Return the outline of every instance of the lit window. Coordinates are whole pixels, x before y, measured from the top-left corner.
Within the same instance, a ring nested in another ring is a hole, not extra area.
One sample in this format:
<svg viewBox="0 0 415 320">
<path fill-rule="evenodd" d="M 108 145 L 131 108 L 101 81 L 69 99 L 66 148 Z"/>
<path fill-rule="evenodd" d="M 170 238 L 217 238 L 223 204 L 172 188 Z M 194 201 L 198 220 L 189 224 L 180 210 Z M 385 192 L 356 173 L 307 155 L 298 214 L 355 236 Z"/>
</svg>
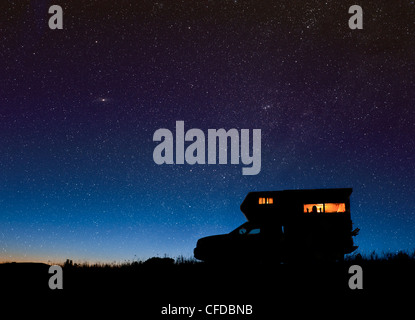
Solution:
<svg viewBox="0 0 415 320">
<path fill-rule="evenodd" d="M 304 204 L 304 213 L 320 213 L 324 212 L 324 204 L 320 203 L 322 204 Z"/>
<path fill-rule="evenodd" d="M 304 213 L 342 213 L 346 212 L 346 210 L 345 203 L 325 203 L 323 204 L 304 204 Z"/>
<path fill-rule="evenodd" d="M 258 203 L 261 204 L 273 204 L 273 198 L 259 198 L 259 199 Z"/>
<path fill-rule="evenodd" d="M 325 206 L 325 212 L 328 213 L 341 213 L 346 211 L 345 204 L 346 203 L 326 203 Z"/>
</svg>

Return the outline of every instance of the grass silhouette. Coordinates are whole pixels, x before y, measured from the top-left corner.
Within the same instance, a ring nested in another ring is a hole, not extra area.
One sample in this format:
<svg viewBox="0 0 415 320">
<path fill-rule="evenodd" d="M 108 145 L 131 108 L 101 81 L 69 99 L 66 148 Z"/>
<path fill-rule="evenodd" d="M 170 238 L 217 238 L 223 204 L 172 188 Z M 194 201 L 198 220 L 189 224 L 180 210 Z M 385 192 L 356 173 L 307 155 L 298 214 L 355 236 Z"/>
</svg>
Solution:
<svg viewBox="0 0 415 320">
<path fill-rule="evenodd" d="M 145 260 L 136 259 L 134 260 L 126 260 L 122 262 L 94 262 L 96 263 L 82 262 L 74 263 L 72 259 L 67 259 L 64 263 L 58 264 L 67 269 L 71 269 L 75 268 L 82 269 L 105 269 L 109 270 L 122 269 L 126 270 L 149 266 L 158 267 L 162 267 L 206 265 L 211 265 L 196 259 L 193 257 L 186 257 L 182 255 L 175 258 L 173 258 L 166 255 L 163 257 L 152 257 Z M 384 252 L 378 253 L 375 251 L 363 254 L 359 253 L 355 253 L 345 256 L 344 263 L 348 265 L 354 264 L 375 262 L 379 264 L 384 263 L 395 264 L 406 263 L 410 264 L 415 263 L 415 250 L 411 252 L 402 250 L 395 252 Z M 212 265 L 228 265 L 228 262 L 220 262 Z M 247 258 L 247 264 L 251 266 L 256 263 L 248 260 Z M 310 261 L 302 261 L 303 264 L 314 263 Z M 243 267 L 243 264 L 239 266 Z"/>
<path fill-rule="evenodd" d="M 15 292 L 15 296 L 22 297 L 28 291 L 30 299 L 39 299 L 44 302 L 75 306 L 81 310 L 83 305 L 87 309 L 91 307 L 91 301 L 101 301 L 93 305 L 97 312 L 121 305 L 140 315 L 147 315 L 147 319 L 168 319 L 160 314 L 161 306 L 174 305 L 193 305 L 203 310 L 206 304 L 249 304 L 254 306 L 255 315 L 247 319 L 269 319 L 269 315 L 275 313 L 277 309 L 286 310 L 288 305 L 299 305 L 298 311 L 313 310 L 318 307 L 319 314 L 324 313 L 326 307 L 337 308 L 345 315 L 349 310 L 352 317 L 359 306 L 364 307 L 368 301 L 379 298 L 388 301 L 385 307 L 389 306 L 392 298 L 396 299 L 412 291 L 415 284 L 415 252 L 400 251 L 393 253 L 383 253 L 355 254 L 347 256 L 343 262 L 323 263 L 304 261 L 288 264 L 217 263 L 211 264 L 180 256 L 174 259 L 168 256 L 109 263 L 98 263 L 78 262 L 68 259 L 63 263 L 63 290 L 49 290 L 48 285 L 48 264 L 26 264 L 12 263 L 0 264 L 0 279 L 4 292 Z M 360 265 L 363 271 L 363 290 L 351 290 L 347 284 L 351 275 L 348 271 L 351 265 Z M 290 308 L 291 312 L 295 312 L 297 308 Z"/>
</svg>

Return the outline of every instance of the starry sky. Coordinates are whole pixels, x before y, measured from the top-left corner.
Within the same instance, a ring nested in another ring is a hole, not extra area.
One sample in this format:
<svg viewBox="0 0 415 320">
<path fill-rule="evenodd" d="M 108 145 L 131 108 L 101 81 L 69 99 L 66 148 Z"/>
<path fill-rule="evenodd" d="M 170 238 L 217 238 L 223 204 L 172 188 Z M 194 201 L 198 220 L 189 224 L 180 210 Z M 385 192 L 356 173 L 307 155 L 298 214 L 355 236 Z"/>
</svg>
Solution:
<svg viewBox="0 0 415 320">
<path fill-rule="evenodd" d="M 246 221 L 239 207 L 248 191 L 312 188 L 352 187 L 351 208 L 353 223 L 362 230 L 355 240 L 361 253 L 415 249 L 415 141 L 415 23 L 415 5 L 413 1 L 258 1 L 254 0 L 138 1 L 38 1 L 1 1 L 0 9 L 0 261 L 29 261 L 60 262 L 67 258 L 77 261 L 124 261 L 165 255 L 190 257 L 197 239 L 204 236 L 229 232 Z M 153 133 L 161 127 L 175 131 L 175 121 L 184 120 L 185 129 L 198 128 L 207 133 L 207 129 L 262 129 L 261 173 L 252 176 L 242 175 L 242 165 L 156 165 L 153 160 Z M 348 8 L 355 3 L 363 7 L 363 30 L 350 30 Z M 54 3 L 63 8 L 63 30 L 50 30 L 48 9 Z"/>
</svg>

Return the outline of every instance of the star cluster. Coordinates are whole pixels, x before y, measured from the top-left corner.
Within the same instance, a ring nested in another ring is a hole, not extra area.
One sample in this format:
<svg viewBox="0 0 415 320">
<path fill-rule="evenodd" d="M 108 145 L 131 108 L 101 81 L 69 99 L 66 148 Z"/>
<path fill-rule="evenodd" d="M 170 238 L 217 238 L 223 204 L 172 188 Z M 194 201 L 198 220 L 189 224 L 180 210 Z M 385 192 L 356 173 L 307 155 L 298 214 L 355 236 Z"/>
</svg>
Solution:
<svg viewBox="0 0 415 320">
<path fill-rule="evenodd" d="M 197 238 L 208 235 L 228 232 L 245 221 L 238 207 L 249 191 L 311 188 L 352 187 L 352 219 L 362 231 L 356 240 L 362 252 L 378 251 L 413 250 L 415 221 L 413 208 L 415 172 L 415 109 L 414 6 L 413 2 L 359 1 L 364 11 L 364 30 L 348 29 L 348 8 L 353 2 L 292 1 L 286 4 L 273 1 L 231 1 L 201 0 L 189 2 L 149 1 L 54 1 L 63 8 L 64 30 L 49 30 L 48 1 L 3 2 L 0 6 L 1 35 L 0 130 L 0 261 L 23 260 L 60 261 L 66 258 L 85 261 L 112 261 L 165 254 L 191 256 Z M 156 165 L 153 161 L 153 133 L 160 128 L 174 130 L 175 120 L 183 120 L 187 128 L 262 129 L 262 171 L 256 176 L 243 176 L 239 165 Z"/>
</svg>

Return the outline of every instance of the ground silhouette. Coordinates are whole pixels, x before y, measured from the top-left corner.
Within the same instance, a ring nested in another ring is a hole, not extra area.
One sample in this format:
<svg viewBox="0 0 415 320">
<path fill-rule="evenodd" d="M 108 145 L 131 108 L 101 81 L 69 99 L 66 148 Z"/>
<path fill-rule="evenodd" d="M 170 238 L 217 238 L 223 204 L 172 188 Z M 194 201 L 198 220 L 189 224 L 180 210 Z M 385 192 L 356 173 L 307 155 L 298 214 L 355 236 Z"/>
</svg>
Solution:
<svg viewBox="0 0 415 320">
<path fill-rule="evenodd" d="M 70 305 L 87 310 L 93 309 L 97 312 L 108 310 L 121 310 L 134 312 L 138 315 L 147 315 L 152 319 L 168 319 L 160 313 L 163 306 L 172 305 L 180 306 L 189 305 L 202 309 L 209 304 L 248 304 L 253 306 L 255 317 L 246 315 L 237 318 L 258 319 L 268 319 L 270 314 L 281 314 L 287 311 L 287 305 L 295 303 L 302 307 L 292 309 L 291 316 L 310 308 L 310 312 L 320 305 L 320 312 L 325 312 L 327 306 L 342 308 L 342 314 L 354 314 L 356 306 L 365 306 L 368 301 L 387 299 L 392 307 L 392 300 L 411 292 L 415 284 L 415 254 L 397 253 L 380 256 L 375 254 L 368 256 L 355 255 L 341 263 L 310 263 L 306 261 L 289 264 L 220 264 L 201 263 L 193 259 L 152 258 L 146 261 L 133 261 L 120 264 L 100 264 L 74 263 L 69 260 L 63 265 L 63 290 L 50 290 L 47 283 L 50 276 L 47 264 L 9 263 L 0 265 L 1 282 L 4 292 L 12 292 L 21 298 L 36 299 L 66 308 Z M 363 290 L 351 290 L 348 285 L 350 265 L 361 265 L 363 272 Z"/>
</svg>

